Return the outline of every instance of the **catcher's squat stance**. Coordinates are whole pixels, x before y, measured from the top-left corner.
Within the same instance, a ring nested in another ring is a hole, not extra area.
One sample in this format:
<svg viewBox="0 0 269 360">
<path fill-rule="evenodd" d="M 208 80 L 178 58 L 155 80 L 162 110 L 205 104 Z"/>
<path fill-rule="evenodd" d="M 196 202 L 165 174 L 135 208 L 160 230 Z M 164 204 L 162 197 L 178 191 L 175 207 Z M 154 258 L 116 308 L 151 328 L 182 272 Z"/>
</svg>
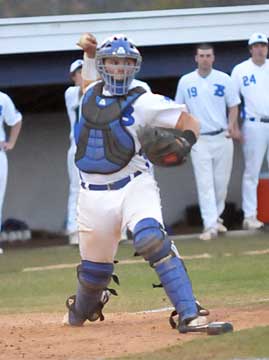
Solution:
<svg viewBox="0 0 269 360">
<path fill-rule="evenodd" d="M 141 55 L 133 43 L 123 35 L 114 35 L 104 41 L 96 51 L 96 66 L 102 80 L 94 82 L 86 88 L 81 104 L 80 119 L 75 134 L 77 146 L 75 161 L 80 173 L 81 185 L 78 203 L 79 244 L 82 261 L 77 270 L 78 284 L 77 293 L 67 299 L 68 312 L 64 318 L 64 324 L 80 326 L 87 320 L 94 321 L 98 319 L 103 320 L 102 308 L 109 298 L 110 292 L 107 288 L 113 275 L 113 263 L 121 233 L 121 228 L 129 227 L 133 234 L 135 251 L 146 259 L 156 272 L 166 293 L 179 316 L 178 327 L 179 332 L 202 331 L 216 334 L 232 330 L 232 325 L 225 323 L 206 324 L 205 310 L 200 308 L 194 297 L 190 280 L 183 263 L 164 230 L 160 201 L 159 190 L 150 170 L 151 165 L 148 159 L 159 165 L 167 166 L 178 165 L 183 161 L 199 135 L 199 124 L 190 114 L 181 111 L 182 107 L 166 97 L 146 91 L 144 84 L 133 78 L 141 66 Z M 95 55 L 95 40 L 91 34 L 79 44 L 85 50 L 82 76 L 90 78 L 92 74 L 91 64 Z"/>
</svg>

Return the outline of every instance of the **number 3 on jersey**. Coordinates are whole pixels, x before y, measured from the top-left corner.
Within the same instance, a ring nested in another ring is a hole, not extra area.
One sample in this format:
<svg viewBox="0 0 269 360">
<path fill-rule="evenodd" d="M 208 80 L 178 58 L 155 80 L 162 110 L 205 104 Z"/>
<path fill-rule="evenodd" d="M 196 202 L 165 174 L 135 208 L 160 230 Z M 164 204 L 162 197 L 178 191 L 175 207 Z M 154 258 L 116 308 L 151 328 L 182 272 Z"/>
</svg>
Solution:
<svg viewBox="0 0 269 360">
<path fill-rule="evenodd" d="M 243 84 L 244 86 L 248 86 L 252 84 L 250 83 L 256 84 L 256 80 L 254 75 L 253 74 L 249 77 L 247 76 L 243 76 Z"/>
</svg>

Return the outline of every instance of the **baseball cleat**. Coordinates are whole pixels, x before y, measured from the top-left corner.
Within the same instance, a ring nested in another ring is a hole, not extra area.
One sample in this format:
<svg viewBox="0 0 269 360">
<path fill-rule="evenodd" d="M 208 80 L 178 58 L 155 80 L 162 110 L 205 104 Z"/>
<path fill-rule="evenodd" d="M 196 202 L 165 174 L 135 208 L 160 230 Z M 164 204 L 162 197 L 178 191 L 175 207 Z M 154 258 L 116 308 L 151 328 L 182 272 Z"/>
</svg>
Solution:
<svg viewBox="0 0 269 360">
<path fill-rule="evenodd" d="M 248 230 L 255 230 L 260 229 L 264 227 L 264 223 L 258 220 L 256 217 L 252 216 L 253 217 L 246 217 L 243 222 L 243 229 Z"/>
<path fill-rule="evenodd" d="M 205 333 L 209 335 L 218 335 L 233 331 L 233 327 L 231 323 L 225 322 L 211 322 L 207 323 L 207 319 L 204 317 L 199 316 L 199 317 L 189 321 L 184 321 L 180 323 L 178 329 L 180 333 L 185 333 L 194 332 Z"/>
<path fill-rule="evenodd" d="M 86 319 L 84 320 L 78 315 L 75 309 L 76 295 L 71 295 L 73 296 L 68 297 L 66 301 L 66 306 L 68 310 L 68 312 L 64 315 L 62 323 L 66 326 L 74 326 L 78 327 L 83 326 L 83 324 Z"/>
<path fill-rule="evenodd" d="M 197 308 L 199 317 L 200 316 L 208 316 L 210 314 L 209 310 L 203 307 L 197 299 L 195 301 Z"/>
<path fill-rule="evenodd" d="M 217 231 L 222 234 L 226 233 L 227 231 L 227 229 L 225 225 L 224 227 L 223 220 L 222 218 L 218 218 L 217 223 Z"/>
<path fill-rule="evenodd" d="M 209 241 L 213 239 L 217 238 L 218 232 L 215 228 L 208 228 L 207 230 L 206 228 L 202 234 L 200 234 L 199 239 L 203 241 Z"/>
<path fill-rule="evenodd" d="M 198 300 L 195 300 L 195 301 L 197 308 L 197 312 L 198 316 L 195 320 L 200 322 L 200 325 L 206 324 L 207 323 L 207 319 L 206 316 L 208 316 L 210 314 L 209 310 L 203 307 Z M 169 320 L 170 326 L 174 329 L 178 328 L 178 324 L 180 323 L 180 317 L 175 309 L 174 309 L 170 315 Z M 174 316 L 175 318 L 177 315 L 177 320 L 174 320 Z"/>
<path fill-rule="evenodd" d="M 0 248 L 0 255 L 4 253 L 4 252 L 2 248 Z"/>
<path fill-rule="evenodd" d="M 102 321 L 104 320 L 104 316 L 102 312 L 104 305 L 108 302 L 111 295 L 111 294 L 116 295 L 118 295 L 117 294 L 114 289 L 105 289 L 102 293 L 99 303 L 96 305 L 96 309 L 85 318 L 83 319 L 77 312 L 75 308 L 76 299 L 76 295 L 73 295 L 67 298 L 66 302 L 66 306 L 68 310 L 68 311 L 64 316 L 62 321 L 63 325 L 70 326 L 74 326 L 78 327 L 83 326 L 84 323 L 87 319 L 91 322 L 98 320 Z"/>
<path fill-rule="evenodd" d="M 69 313 L 67 313 L 69 312 L 65 313 L 64 318 L 63 316 L 62 324 L 65 326 L 72 326 L 69 321 Z"/>
</svg>

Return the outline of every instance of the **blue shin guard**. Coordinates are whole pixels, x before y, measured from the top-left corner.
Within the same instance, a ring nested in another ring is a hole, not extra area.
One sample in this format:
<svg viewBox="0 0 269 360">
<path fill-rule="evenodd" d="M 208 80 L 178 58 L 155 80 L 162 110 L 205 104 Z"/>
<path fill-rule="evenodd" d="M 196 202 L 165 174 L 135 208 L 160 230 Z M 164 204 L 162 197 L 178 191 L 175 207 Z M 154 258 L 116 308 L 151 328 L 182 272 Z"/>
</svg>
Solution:
<svg viewBox="0 0 269 360">
<path fill-rule="evenodd" d="M 94 321 L 103 316 L 101 312 L 103 305 L 108 301 L 108 297 L 104 299 L 104 291 L 109 283 L 113 272 L 113 264 L 107 263 L 99 263 L 83 260 L 81 264 L 78 267 L 78 286 L 76 296 L 71 296 L 67 301 L 67 306 L 69 310 L 69 324 L 75 326 L 80 326 L 87 320 Z"/>
<path fill-rule="evenodd" d="M 160 280 L 167 295 L 174 306 L 182 321 L 187 319 L 191 319 L 197 317 L 197 308 L 194 297 L 190 280 L 182 262 L 177 256 L 169 256 L 165 259 L 163 259 L 158 262 L 154 264 L 154 268 L 159 277 Z"/>
<path fill-rule="evenodd" d="M 144 218 L 137 223 L 133 231 L 134 239 L 134 246 L 137 252 L 147 260 L 157 273 L 164 288 L 170 300 L 174 306 L 181 319 L 182 320 L 194 318 L 197 316 L 197 308 L 193 294 L 191 283 L 186 271 L 183 263 L 176 254 L 177 250 L 175 251 L 162 226 L 155 218 Z"/>
</svg>

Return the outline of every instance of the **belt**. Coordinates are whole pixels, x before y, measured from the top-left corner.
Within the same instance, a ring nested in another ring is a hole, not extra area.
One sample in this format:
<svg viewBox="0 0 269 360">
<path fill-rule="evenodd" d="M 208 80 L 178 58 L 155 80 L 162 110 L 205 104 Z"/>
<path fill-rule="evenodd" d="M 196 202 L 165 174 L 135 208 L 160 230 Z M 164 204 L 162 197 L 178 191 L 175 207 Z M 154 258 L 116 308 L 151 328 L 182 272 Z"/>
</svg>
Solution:
<svg viewBox="0 0 269 360">
<path fill-rule="evenodd" d="M 269 117 L 260 118 L 260 119 L 253 117 L 251 117 L 250 119 L 249 117 L 249 121 L 255 122 L 256 121 L 265 123 L 269 123 Z"/>
<path fill-rule="evenodd" d="M 126 185 L 134 178 L 138 176 L 143 173 L 140 171 L 136 171 L 135 173 L 120 180 L 116 181 L 112 183 L 102 185 L 94 184 L 88 184 L 84 182 L 81 182 L 81 185 L 83 189 L 86 189 L 96 191 L 113 190 L 117 190 L 122 188 Z"/>
<path fill-rule="evenodd" d="M 211 135 L 209 136 L 217 135 L 223 132 L 224 130 L 222 127 L 221 129 L 209 132 L 202 133 L 199 135 Z"/>
</svg>

